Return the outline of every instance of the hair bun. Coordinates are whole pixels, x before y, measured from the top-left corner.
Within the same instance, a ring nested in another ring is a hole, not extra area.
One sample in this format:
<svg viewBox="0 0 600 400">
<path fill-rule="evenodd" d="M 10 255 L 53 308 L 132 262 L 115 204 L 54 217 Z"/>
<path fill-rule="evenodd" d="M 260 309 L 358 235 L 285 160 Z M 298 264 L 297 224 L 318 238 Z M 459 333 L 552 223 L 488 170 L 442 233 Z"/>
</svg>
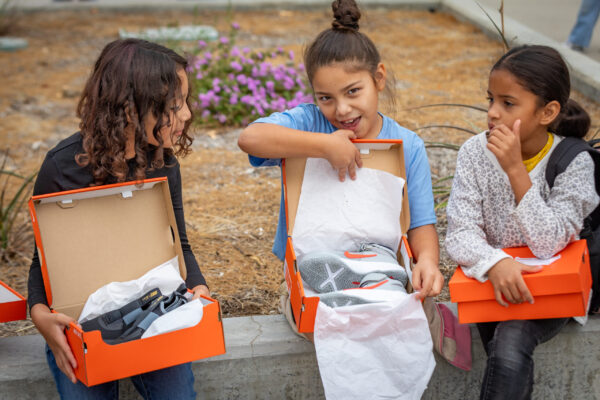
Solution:
<svg viewBox="0 0 600 400">
<path fill-rule="evenodd" d="M 333 14 L 335 19 L 332 23 L 333 29 L 349 29 L 359 31 L 359 26 L 358 22 L 361 16 L 361 14 L 355 1 L 353 0 L 334 0 L 332 3 Z"/>
<path fill-rule="evenodd" d="M 570 136 L 584 138 L 589 130 L 591 123 L 589 115 L 575 100 L 569 98 L 562 110 L 555 124 L 556 125 L 555 130 L 559 135 L 566 136 Z"/>
</svg>

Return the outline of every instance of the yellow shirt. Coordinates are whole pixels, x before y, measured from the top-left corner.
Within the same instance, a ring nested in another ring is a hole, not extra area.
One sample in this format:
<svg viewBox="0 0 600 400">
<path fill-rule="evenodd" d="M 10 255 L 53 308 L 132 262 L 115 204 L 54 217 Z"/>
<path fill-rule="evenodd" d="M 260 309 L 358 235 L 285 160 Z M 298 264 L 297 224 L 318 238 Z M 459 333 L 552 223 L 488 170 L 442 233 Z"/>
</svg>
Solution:
<svg viewBox="0 0 600 400">
<path fill-rule="evenodd" d="M 553 142 L 553 135 L 548 131 L 548 138 L 547 142 L 543 148 L 536 155 L 529 159 L 523 161 L 526 168 L 527 172 L 531 172 L 534 168 L 544 157 L 548 152 L 552 146 Z"/>
</svg>

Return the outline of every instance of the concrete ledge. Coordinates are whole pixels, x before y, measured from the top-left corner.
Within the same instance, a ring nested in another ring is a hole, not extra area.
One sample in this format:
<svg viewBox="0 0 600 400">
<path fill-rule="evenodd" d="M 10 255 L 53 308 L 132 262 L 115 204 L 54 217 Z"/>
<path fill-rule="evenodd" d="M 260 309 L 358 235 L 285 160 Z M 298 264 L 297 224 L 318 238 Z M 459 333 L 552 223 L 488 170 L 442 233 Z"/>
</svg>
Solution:
<svg viewBox="0 0 600 400">
<path fill-rule="evenodd" d="M 199 398 L 216 399 L 323 399 L 324 396 L 313 345 L 293 333 L 283 315 L 225 318 L 224 325 L 227 351 L 224 355 L 194 362 L 193 367 L 196 380 L 196 391 L 202 394 Z M 534 399 L 600 399 L 600 317 L 593 317 L 584 328 L 571 321 L 557 337 L 537 348 L 534 359 L 536 364 Z M 45 359 L 43 338 L 38 335 L 0 338 L 0 399 L 59 399 Z M 485 362 L 485 355 L 476 329 L 472 326 L 473 344 L 473 369 L 469 373 L 458 369 L 438 358 L 436 369 L 423 399 L 477 399 Z M 122 380 L 120 388 L 122 399 L 140 399 L 129 380 Z"/>
</svg>

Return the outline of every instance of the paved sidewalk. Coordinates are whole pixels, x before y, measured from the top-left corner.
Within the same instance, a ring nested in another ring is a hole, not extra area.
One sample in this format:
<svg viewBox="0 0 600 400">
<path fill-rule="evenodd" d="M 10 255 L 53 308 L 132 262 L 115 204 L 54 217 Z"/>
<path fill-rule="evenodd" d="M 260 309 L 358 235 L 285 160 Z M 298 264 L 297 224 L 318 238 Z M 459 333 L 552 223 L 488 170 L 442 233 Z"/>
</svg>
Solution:
<svg viewBox="0 0 600 400">
<path fill-rule="evenodd" d="M 581 1 L 582 0 L 504 0 L 504 13 L 505 17 L 509 17 L 554 40 L 562 44 L 566 41 L 575 22 Z M 598 22 L 594 31 L 589 49 L 584 54 L 600 62 L 600 22 Z M 499 8 L 501 0 L 478 0 L 480 4 L 495 10 Z M 495 21 L 500 21 L 499 13 L 491 14 Z M 463 0 L 466 2 L 472 1 L 474 6 L 478 8 L 474 0 Z"/>
</svg>

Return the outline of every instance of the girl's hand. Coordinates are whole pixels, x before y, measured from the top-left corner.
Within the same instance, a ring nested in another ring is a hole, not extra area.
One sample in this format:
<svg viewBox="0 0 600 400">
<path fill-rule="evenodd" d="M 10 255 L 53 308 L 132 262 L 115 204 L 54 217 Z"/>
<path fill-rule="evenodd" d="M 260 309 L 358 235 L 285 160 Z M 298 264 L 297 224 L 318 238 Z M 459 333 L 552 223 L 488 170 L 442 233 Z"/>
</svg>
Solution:
<svg viewBox="0 0 600 400">
<path fill-rule="evenodd" d="M 209 288 L 205 285 L 198 285 L 192 289 L 193 293 L 193 297 L 192 300 L 200 298 L 201 295 L 208 297 L 210 297 L 210 293 Z"/>
<path fill-rule="evenodd" d="M 65 314 L 57 313 L 52 313 L 46 305 L 42 304 L 35 304 L 31 310 L 31 317 L 38 330 L 43 335 L 55 358 L 58 368 L 74 383 L 78 382 L 73 371 L 77 367 L 77 363 L 73 354 L 68 344 L 64 329 L 72 322 L 76 321 Z"/>
<path fill-rule="evenodd" d="M 533 305 L 534 299 L 524 281 L 522 274 L 539 272 L 544 267 L 540 266 L 529 266 L 518 262 L 509 257 L 501 260 L 488 271 L 488 277 L 494 288 L 495 297 L 498 303 L 504 307 L 508 307 L 508 303 L 504 299 L 514 304 L 519 304 L 526 301 Z"/>
<path fill-rule="evenodd" d="M 425 299 L 425 297 L 432 297 L 437 295 L 441 292 L 444 282 L 444 278 L 437 265 L 433 263 L 428 263 L 424 260 L 413 265 L 412 280 L 413 288 L 419 292 L 416 298 Z"/>
<path fill-rule="evenodd" d="M 511 168 L 518 167 L 523 167 L 523 161 L 521 152 L 520 129 L 521 122 L 518 118 L 514 123 L 512 130 L 504 124 L 496 125 L 489 133 L 487 148 L 494 154 L 503 170 L 509 175 Z"/>
<path fill-rule="evenodd" d="M 325 151 L 325 157 L 330 163 L 334 169 L 338 171 L 340 183 L 344 181 L 347 173 L 353 181 L 356 179 L 356 167 L 362 167 L 362 161 L 360 157 L 360 153 L 355 145 L 349 140 L 357 138 L 356 137 L 353 131 L 347 130 L 338 130 L 326 136 L 328 139 Z"/>
</svg>

